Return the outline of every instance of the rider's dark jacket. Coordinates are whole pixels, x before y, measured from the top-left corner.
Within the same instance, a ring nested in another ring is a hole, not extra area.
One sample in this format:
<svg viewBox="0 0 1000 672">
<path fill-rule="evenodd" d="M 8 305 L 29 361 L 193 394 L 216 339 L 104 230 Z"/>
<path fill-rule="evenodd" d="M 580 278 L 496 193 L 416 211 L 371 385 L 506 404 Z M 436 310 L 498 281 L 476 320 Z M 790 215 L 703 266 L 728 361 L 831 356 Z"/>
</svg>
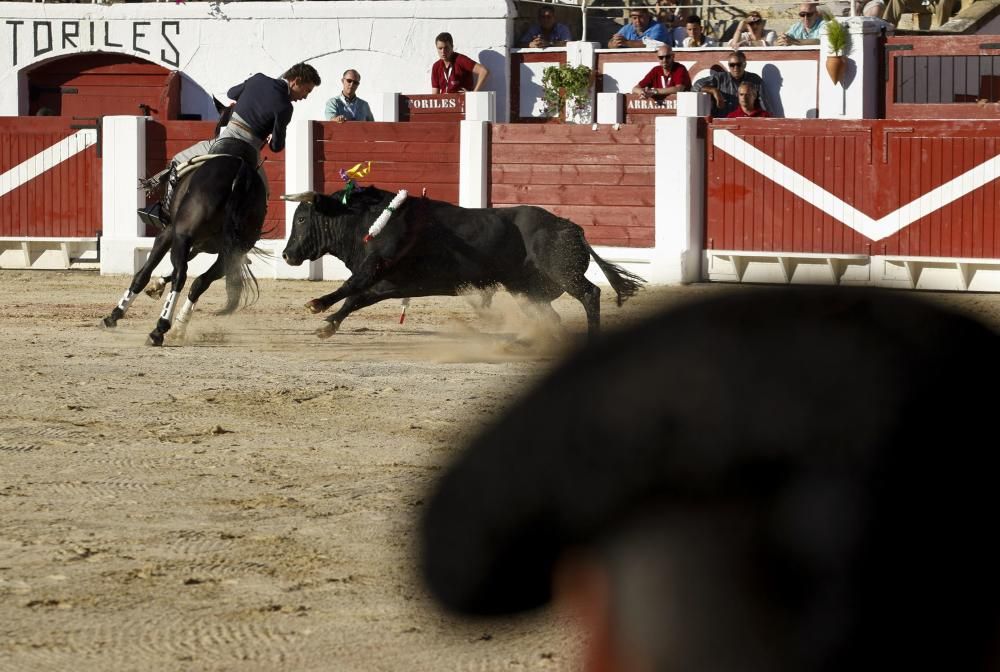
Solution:
<svg viewBox="0 0 1000 672">
<path fill-rule="evenodd" d="M 237 101 L 233 113 L 246 122 L 252 132 L 258 138 L 265 141 L 270 134 L 269 148 L 276 153 L 282 151 L 285 144 L 286 128 L 292 117 L 293 109 L 288 84 L 284 79 L 274 79 L 258 72 L 242 83 L 231 88 L 227 93 L 228 97 Z"/>
</svg>

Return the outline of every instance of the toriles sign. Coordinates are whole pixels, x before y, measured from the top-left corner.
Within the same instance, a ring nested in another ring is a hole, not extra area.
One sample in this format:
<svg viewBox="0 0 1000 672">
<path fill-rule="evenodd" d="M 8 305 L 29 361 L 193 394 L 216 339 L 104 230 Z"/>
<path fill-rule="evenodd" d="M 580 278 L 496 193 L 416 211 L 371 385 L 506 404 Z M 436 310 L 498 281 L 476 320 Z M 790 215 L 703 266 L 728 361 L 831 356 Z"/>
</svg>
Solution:
<svg viewBox="0 0 1000 672">
<path fill-rule="evenodd" d="M 2 42 L 10 45 L 10 66 L 16 66 L 39 58 L 78 52 L 107 51 L 121 51 L 138 55 L 174 68 L 180 67 L 181 52 L 177 45 L 181 34 L 181 22 L 176 20 L 126 20 L 114 21 L 6 19 L 2 27 Z"/>
</svg>

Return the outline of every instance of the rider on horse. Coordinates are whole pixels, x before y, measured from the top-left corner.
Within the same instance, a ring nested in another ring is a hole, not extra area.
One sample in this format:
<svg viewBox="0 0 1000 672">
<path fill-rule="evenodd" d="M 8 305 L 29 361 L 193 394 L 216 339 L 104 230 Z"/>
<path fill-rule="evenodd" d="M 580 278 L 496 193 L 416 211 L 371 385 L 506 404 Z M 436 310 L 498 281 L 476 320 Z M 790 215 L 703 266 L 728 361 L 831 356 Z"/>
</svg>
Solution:
<svg viewBox="0 0 1000 672">
<path fill-rule="evenodd" d="M 266 142 L 272 151 L 279 152 L 284 149 L 286 128 L 293 115 L 292 102 L 305 99 L 322 80 L 314 67 L 305 63 L 298 63 L 290 68 L 278 80 L 258 73 L 228 91 L 227 95 L 236 102 L 228 123 L 221 131 L 216 140 L 200 142 L 175 156 L 168 169 L 143 182 L 142 187 L 151 192 L 167 177 L 165 193 L 162 200 L 138 211 L 142 221 L 162 228 L 170 224 L 170 212 L 172 196 L 179 179 L 177 169 L 180 164 L 194 157 L 210 153 L 238 156 L 256 168 L 260 163 L 259 152 Z M 261 178 L 267 188 L 267 179 L 261 171 Z"/>
</svg>

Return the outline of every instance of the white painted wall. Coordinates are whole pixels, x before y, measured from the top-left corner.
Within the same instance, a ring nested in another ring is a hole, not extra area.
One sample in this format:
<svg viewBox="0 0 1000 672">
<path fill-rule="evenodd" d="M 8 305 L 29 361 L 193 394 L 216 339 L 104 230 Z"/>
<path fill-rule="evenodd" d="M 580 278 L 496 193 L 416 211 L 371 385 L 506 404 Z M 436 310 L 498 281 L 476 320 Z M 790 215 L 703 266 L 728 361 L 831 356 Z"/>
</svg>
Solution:
<svg viewBox="0 0 1000 672">
<path fill-rule="evenodd" d="M 452 32 L 456 50 L 487 66 L 491 73 L 485 88 L 495 92 L 499 121 L 507 121 L 509 83 L 506 76 L 509 36 L 515 11 L 511 0 L 384 0 L 365 2 L 282 2 L 65 4 L 18 2 L 0 2 L 0 115 L 11 116 L 26 112 L 28 106 L 23 74 L 25 69 L 53 58 L 97 51 L 129 54 L 184 73 L 181 111 L 214 116 L 211 95 L 225 102 L 227 89 L 259 71 L 276 77 L 294 63 L 305 60 L 317 68 L 324 82 L 309 99 L 296 104 L 296 117 L 321 120 L 326 100 L 340 92 L 340 75 L 348 68 L 357 69 L 363 77 L 359 95 L 368 101 L 377 120 L 382 118 L 383 92 L 430 93 L 430 69 L 437 57 L 433 38 L 440 32 Z"/>
</svg>

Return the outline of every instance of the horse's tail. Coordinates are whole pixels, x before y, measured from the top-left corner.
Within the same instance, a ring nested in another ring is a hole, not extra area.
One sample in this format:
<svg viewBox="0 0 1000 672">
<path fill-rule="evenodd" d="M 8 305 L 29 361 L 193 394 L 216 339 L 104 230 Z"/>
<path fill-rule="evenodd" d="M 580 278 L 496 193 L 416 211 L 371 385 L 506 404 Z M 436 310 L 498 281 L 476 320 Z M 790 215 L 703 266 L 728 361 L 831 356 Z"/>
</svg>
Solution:
<svg viewBox="0 0 1000 672">
<path fill-rule="evenodd" d="M 591 256 L 607 278 L 617 297 L 617 305 L 621 306 L 626 300 L 636 294 L 646 281 L 645 279 L 601 258 L 588 243 L 584 242 Z"/>
<path fill-rule="evenodd" d="M 227 302 L 218 314 L 224 315 L 233 313 L 237 309 L 251 305 L 259 298 L 259 283 L 250 268 L 247 253 L 252 249 L 256 239 L 248 244 L 241 237 L 241 231 L 250 199 L 248 195 L 255 178 L 254 172 L 245 160 L 239 158 L 240 164 L 232 184 L 226 204 L 223 228 L 223 244 L 221 252 L 224 258 L 227 295 Z"/>
</svg>

